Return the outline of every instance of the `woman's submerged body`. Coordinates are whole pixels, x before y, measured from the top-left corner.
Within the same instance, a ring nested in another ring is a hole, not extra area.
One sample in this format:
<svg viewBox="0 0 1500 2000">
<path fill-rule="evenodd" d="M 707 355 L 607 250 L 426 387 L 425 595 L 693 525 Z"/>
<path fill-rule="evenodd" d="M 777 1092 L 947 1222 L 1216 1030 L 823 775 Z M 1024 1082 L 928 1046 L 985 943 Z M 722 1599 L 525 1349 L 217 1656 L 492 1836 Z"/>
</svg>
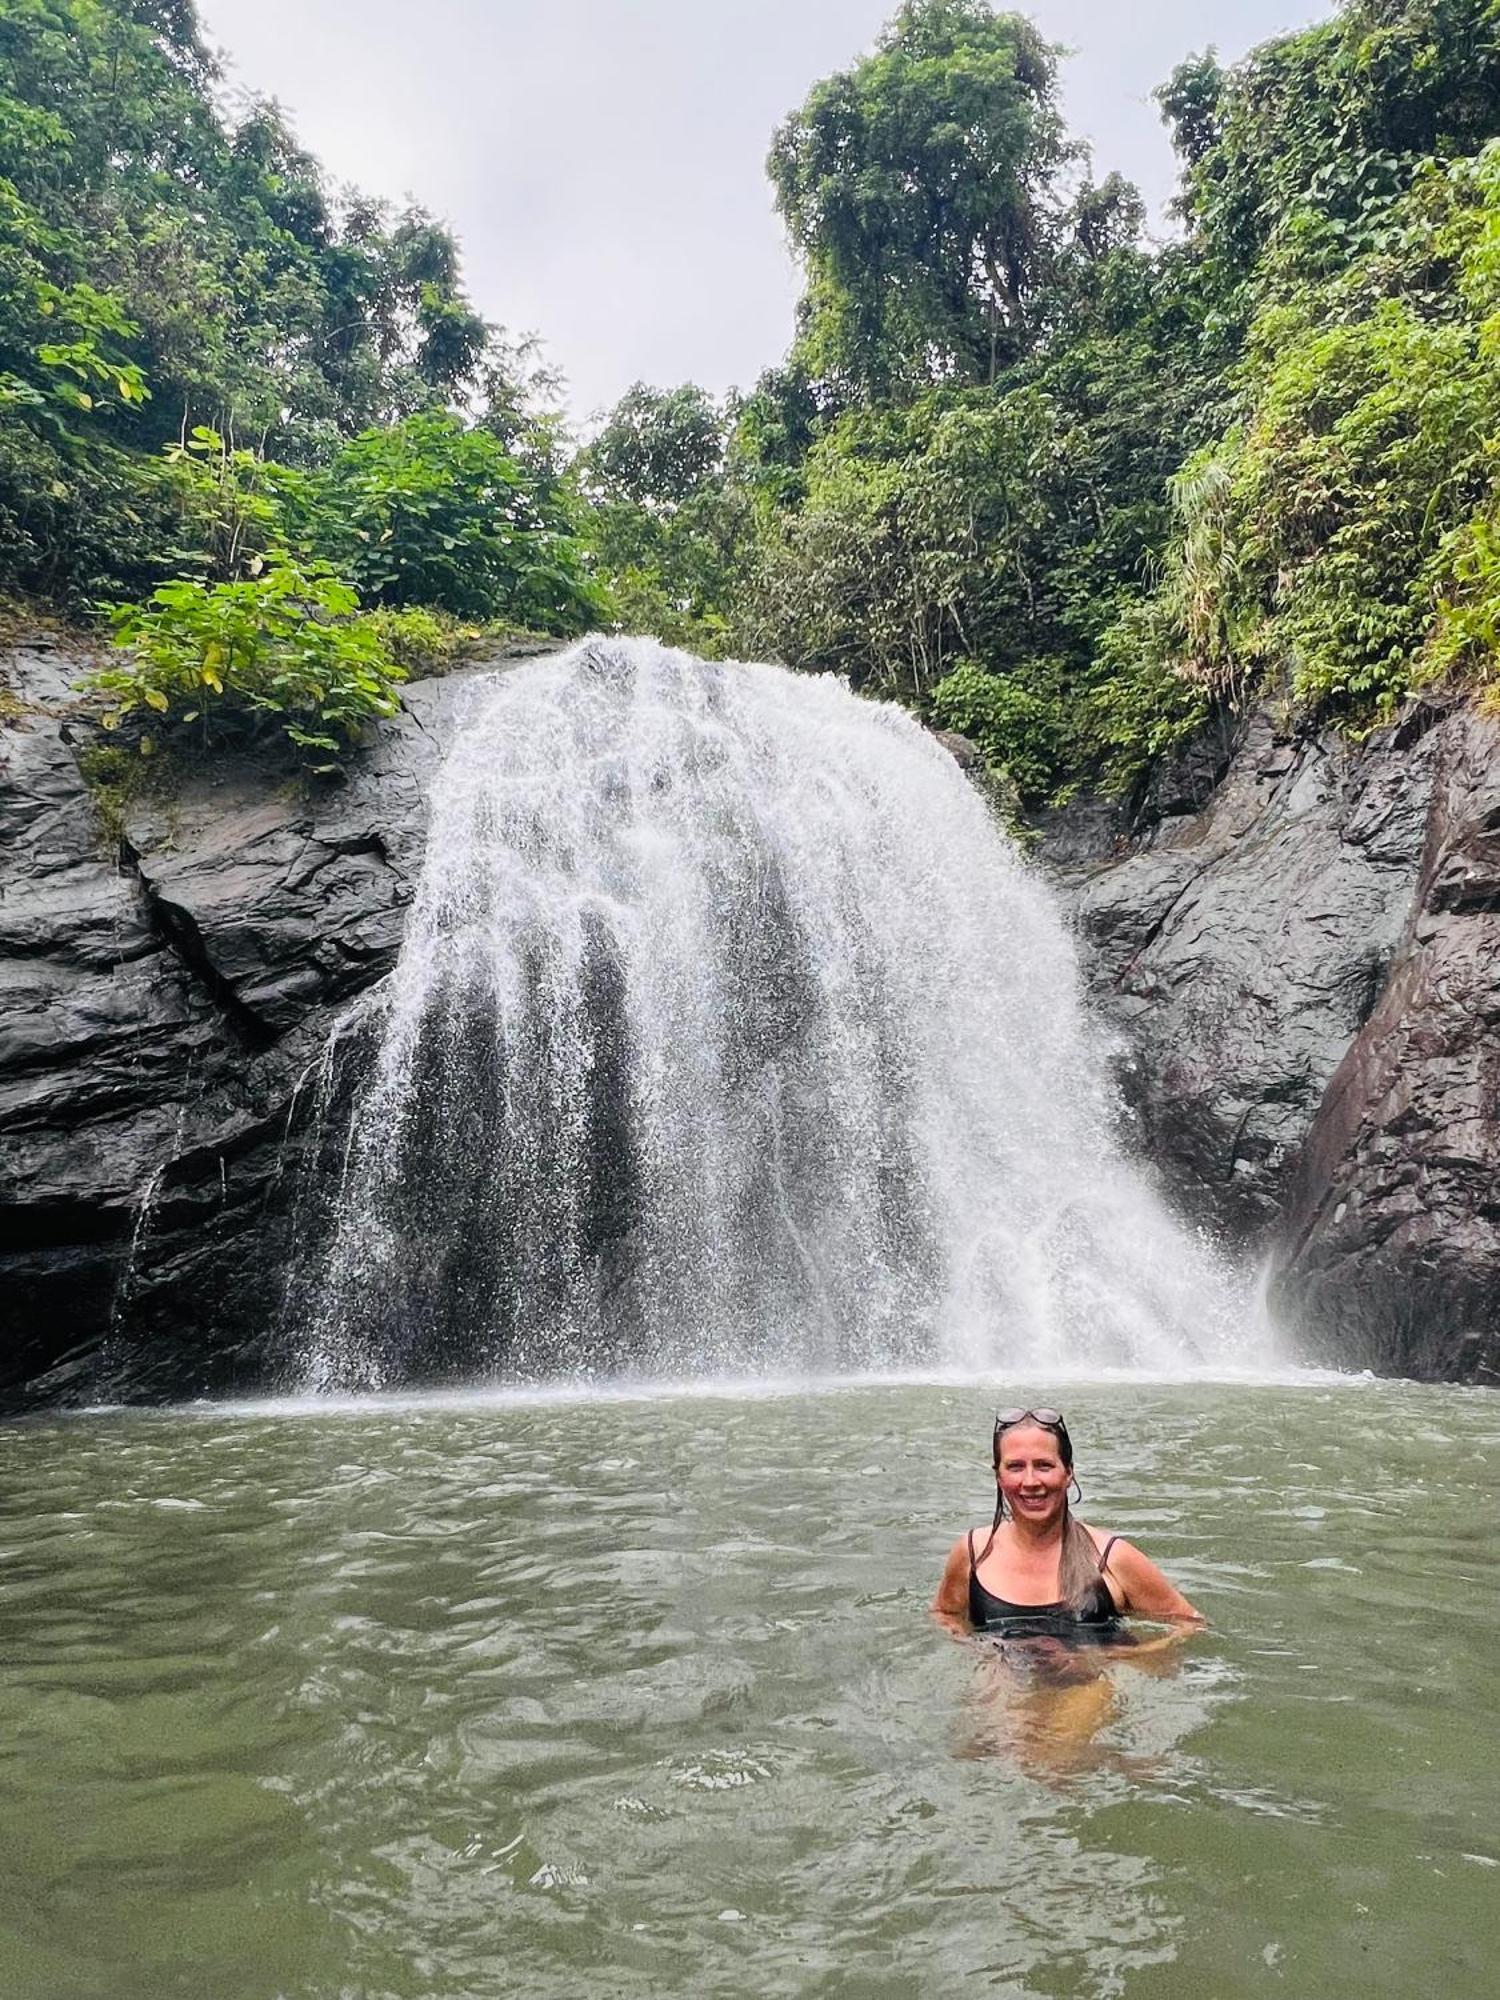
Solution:
<svg viewBox="0 0 1500 2000">
<path fill-rule="evenodd" d="M 1202 1623 L 1200 1614 L 1151 1561 L 1128 1541 L 1071 1519 L 1067 1491 L 1072 1478 L 1072 1449 L 1063 1420 L 1040 1422 L 1030 1410 L 1011 1423 L 997 1421 L 994 1444 L 998 1500 L 996 1520 L 986 1539 L 977 1544 L 974 1530 L 957 1541 L 950 1553 L 932 1607 L 941 1622 L 956 1632 L 987 1631 L 1020 1636 L 1029 1631 L 1074 1632 L 1078 1638 L 1101 1637 L 1126 1613 L 1186 1625 Z"/>
</svg>

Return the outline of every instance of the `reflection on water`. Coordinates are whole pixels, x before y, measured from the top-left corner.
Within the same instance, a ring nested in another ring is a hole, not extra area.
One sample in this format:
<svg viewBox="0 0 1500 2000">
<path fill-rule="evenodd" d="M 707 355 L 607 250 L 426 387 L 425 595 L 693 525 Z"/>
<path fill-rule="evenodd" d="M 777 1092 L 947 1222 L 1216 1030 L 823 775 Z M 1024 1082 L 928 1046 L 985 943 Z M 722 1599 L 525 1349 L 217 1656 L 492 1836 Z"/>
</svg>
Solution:
<svg viewBox="0 0 1500 2000">
<path fill-rule="evenodd" d="M 1489 1918 L 1497 1887 L 1491 1730 L 1500 1678 L 1494 1559 L 1500 1404 L 1482 1392 L 1313 1383 L 1278 1387 L 1095 1386 L 1065 1396 L 1093 1518 L 1139 1538 L 1213 1620 L 1201 1636 L 1073 1656 L 948 1638 L 925 1611 L 944 1553 L 967 1522 L 985 1518 L 988 1388 L 885 1386 L 778 1397 L 406 1405 L 326 1414 L 184 1412 L 38 1424 L 0 1432 L 0 1990 L 11 2000 L 529 1995 L 985 1993 L 1048 1996 L 1410 1995 L 1488 1993 Z M 1015 1394 L 1057 1400 L 1056 1384 L 1018 1383 Z"/>
<path fill-rule="evenodd" d="M 1207 1707 L 1176 1689 L 1171 1699 L 1153 1701 L 1138 1677 L 1178 1680 L 1190 1635 L 1154 1632 L 1113 1645 L 1070 1643 L 1054 1635 L 1000 1640 L 980 1636 L 967 1643 L 980 1655 L 957 1737 L 957 1754 L 970 1757 L 1000 1756 L 1033 1776 L 1063 1778 L 1111 1769 L 1143 1782 L 1162 1776 L 1169 1768 L 1166 1753 L 1206 1719 Z"/>
</svg>

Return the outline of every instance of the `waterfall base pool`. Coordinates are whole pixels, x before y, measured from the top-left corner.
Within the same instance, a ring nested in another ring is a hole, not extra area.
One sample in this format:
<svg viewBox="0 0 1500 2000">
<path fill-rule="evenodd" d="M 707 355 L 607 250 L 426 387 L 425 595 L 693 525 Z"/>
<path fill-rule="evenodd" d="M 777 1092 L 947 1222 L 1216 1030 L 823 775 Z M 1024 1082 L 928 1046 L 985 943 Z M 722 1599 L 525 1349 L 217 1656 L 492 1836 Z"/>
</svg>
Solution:
<svg viewBox="0 0 1500 2000">
<path fill-rule="evenodd" d="M 950 1540 L 987 1513 L 987 1389 L 950 1383 L 628 1399 L 454 1399 L 345 1407 L 121 1413 L 16 1427 L 0 1435 L 0 1988 L 9 2000 L 457 2000 L 580 1995 L 1145 1996 L 1158 2000 L 1492 1993 L 1500 1875 L 1494 1718 L 1500 1710 L 1500 1402 L 1490 1392 L 1312 1379 L 1275 1385 L 1022 1384 L 1068 1411 L 1088 1517 L 1136 1536 L 1210 1615 L 1213 1629 L 1161 1657 L 1104 1656 L 1098 1677 L 1057 1684 L 936 1631 L 925 1608 Z"/>
</svg>

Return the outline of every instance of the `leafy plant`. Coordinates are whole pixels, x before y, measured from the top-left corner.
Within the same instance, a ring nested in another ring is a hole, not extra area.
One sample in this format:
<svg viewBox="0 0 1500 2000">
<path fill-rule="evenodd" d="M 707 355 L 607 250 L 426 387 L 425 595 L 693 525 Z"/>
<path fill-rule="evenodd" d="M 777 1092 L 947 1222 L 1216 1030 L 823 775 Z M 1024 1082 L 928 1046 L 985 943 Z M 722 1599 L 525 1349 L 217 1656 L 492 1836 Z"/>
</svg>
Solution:
<svg viewBox="0 0 1500 2000">
<path fill-rule="evenodd" d="M 503 616 L 531 629 L 564 634 L 583 630 L 603 607 L 602 598 L 585 565 L 563 497 L 532 477 L 489 430 L 466 426 L 450 414 L 430 410 L 383 430 L 366 431 L 343 447 L 319 481 L 312 534 L 317 546 L 373 605 L 426 605 L 481 622 Z"/>
<path fill-rule="evenodd" d="M 375 634 L 382 648 L 409 677 L 441 675 L 475 656 L 487 641 L 508 637 L 516 629 L 500 625 L 485 626 L 457 619 L 450 614 L 420 606 L 399 609 L 381 608 L 363 614 L 363 624 Z"/>
<path fill-rule="evenodd" d="M 1252 324 L 1243 376 L 1245 415 L 1215 447 L 1192 458 L 1174 483 L 1178 532 L 1165 557 L 1155 617 L 1158 633 L 1173 634 L 1182 669 L 1217 694 L 1237 699 L 1264 673 L 1279 675 L 1303 711 L 1332 713 L 1358 729 L 1389 715 L 1425 680 L 1453 671 L 1485 672 L 1496 579 L 1490 537 L 1495 505 L 1495 447 L 1500 434 L 1500 145 L 1498 141 L 1474 158 L 1427 170 L 1389 210 L 1380 245 L 1328 279 L 1265 305 Z"/>
<path fill-rule="evenodd" d="M 986 672 L 973 661 L 960 661 L 936 687 L 932 700 L 932 716 L 944 727 L 960 732 L 976 744 L 989 767 L 1003 771 L 1022 798 L 1047 799 L 1057 787 L 1059 773 L 1076 761 L 1069 738 L 1074 718 L 1060 661 L 1036 659 L 1027 662 L 1024 674 L 1002 675 Z"/>
<path fill-rule="evenodd" d="M 298 751 L 332 759 L 359 739 L 370 721 L 395 713 L 404 670 L 392 660 L 377 630 L 358 618 L 358 594 L 325 570 L 279 556 L 259 576 L 214 585 L 182 580 L 160 586 L 145 604 L 121 607 L 114 615 L 115 641 L 129 657 L 94 674 L 85 685 L 108 699 L 103 718 L 106 728 L 158 718 L 169 728 L 198 723 L 209 740 L 240 730 L 255 736 L 274 726 Z M 137 739 L 148 755 L 156 741 L 148 731 Z"/>
<path fill-rule="evenodd" d="M 274 548 L 306 544 L 312 515 L 315 476 L 268 459 L 262 453 L 233 443 L 211 426 L 199 425 L 184 440 L 167 445 L 147 476 L 175 528 L 174 545 L 165 555 L 177 569 L 216 581 L 231 581 L 259 573 Z"/>
</svg>

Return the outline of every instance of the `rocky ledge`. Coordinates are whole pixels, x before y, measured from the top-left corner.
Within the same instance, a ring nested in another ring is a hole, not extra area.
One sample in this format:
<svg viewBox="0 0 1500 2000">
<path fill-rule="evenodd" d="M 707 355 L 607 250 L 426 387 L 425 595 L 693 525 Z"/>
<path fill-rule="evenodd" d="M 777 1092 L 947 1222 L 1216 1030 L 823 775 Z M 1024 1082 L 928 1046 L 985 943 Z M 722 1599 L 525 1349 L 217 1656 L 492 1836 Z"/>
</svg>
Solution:
<svg viewBox="0 0 1500 2000">
<path fill-rule="evenodd" d="M 1313 1358 L 1433 1379 L 1500 1380 L 1500 723 L 1456 703 L 1423 707 L 1356 747 L 1334 736 L 1287 736 L 1265 711 L 1208 736 L 1159 780 L 1133 823 L 1119 809 L 1083 800 L 1043 824 L 1040 854 L 1073 908 L 1095 1003 L 1118 1031 L 1120 1071 L 1134 1136 L 1178 1206 L 1265 1266 L 1271 1308 Z"/>
<path fill-rule="evenodd" d="M 427 783 L 473 678 L 533 649 L 517 648 L 464 672 L 407 687 L 400 712 L 338 785 L 302 779 L 283 766 L 236 759 L 124 808 L 123 826 L 106 829 L 77 757 L 97 740 L 71 693 L 84 662 L 42 642 L 8 656 L 0 737 L 0 1275 L 0 1407 L 118 1397 L 189 1396 L 265 1383 L 296 1217 L 292 1193 L 309 1078 L 348 1003 L 392 966 L 424 849 Z"/>
</svg>

